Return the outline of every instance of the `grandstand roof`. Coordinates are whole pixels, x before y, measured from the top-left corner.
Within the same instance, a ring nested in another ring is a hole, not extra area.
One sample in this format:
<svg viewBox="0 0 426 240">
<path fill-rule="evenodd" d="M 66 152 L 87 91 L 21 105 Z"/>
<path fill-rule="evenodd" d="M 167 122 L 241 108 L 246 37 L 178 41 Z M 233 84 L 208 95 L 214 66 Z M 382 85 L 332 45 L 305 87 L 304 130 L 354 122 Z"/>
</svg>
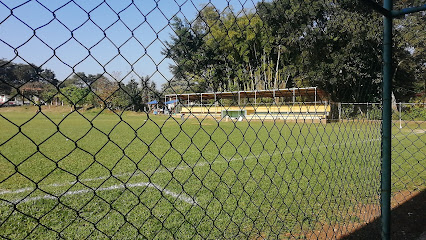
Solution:
<svg viewBox="0 0 426 240">
<path fill-rule="evenodd" d="M 316 87 L 310 87 L 306 88 L 293 88 L 279 89 L 265 90 L 243 91 L 223 92 L 201 93 L 193 93 L 173 94 L 169 94 L 164 97 L 171 99 L 189 100 L 212 99 L 231 99 L 236 97 L 245 98 L 256 98 L 267 97 L 271 98 L 276 97 L 282 97 L 305 96 L 316 96 L 320 99 L 324 100 L 327 96 L 326 92 Z"/>
</svg>

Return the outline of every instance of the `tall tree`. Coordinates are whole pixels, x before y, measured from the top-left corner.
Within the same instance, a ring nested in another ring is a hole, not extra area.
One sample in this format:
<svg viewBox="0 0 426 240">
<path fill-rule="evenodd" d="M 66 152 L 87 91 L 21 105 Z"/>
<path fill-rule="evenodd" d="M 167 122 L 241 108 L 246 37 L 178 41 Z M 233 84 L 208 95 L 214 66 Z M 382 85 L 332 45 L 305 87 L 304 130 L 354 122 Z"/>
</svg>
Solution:
<svg viewBox="0 0 426 240">
<path fill-rule="evenodd" d="M 91 88 L 95 95 L 93 98 L 94 102 L 92 103 L 97 107 L 111 107 L 111 103 L 113 95 L 118 89 L 118 84 L 104 76 L 101 76 L 91 83 Z"/>
<path fill-rule="evenodd" d="M 162 54 L 173 60 L 175 64 L 170 66 L 171 71 L 175 78 L 175 80 L 185 83 L 186 82 L 194 82 L 193 76 L 200 76 L 200 67 L 197 67 L 203 62 L 203 58 L 200 52 L 203 41 L 199 31 L 191 27 L 190 22 L 184 21 L 175 16 L 172 23 L 172 27 L 176 35 L 171 35 L 171 41 L 166 41 L 166 49 L 163 49 Z M 195 85 L 187 84 L 183 84 L 181 89 L 176 89 L 176 91 L 187 92 L 193 91 L 196 89 L 190 89 Z M 172 83 L 171 85 L 177 86 Z"/>
<path fill-rule="evenodd" d="M 332 101 L 359 102 L 367 102 L 378 101 L 380 97 L 382 41 L 381 16 L 357 1 L 275 0 L 268 2 L 263 1 L 257 4 L 254 10 L 234 13 L 230 7 L 221 11 L 210 5 L 204 7 L 192 22 L 184 22 L 175 17 L 173 28 L 175 32 L 163 53 L 175 61 L 171 68 L 175 78 L 163 87 L 177 92 L 192 91 L 217 91 L 240 90 L 269 89 L 273 88 L 318 86 L 328 92 Z M 424 69 L 424 41 L 417 41 L 412 38 L 403 45 L 395 47 L 396 64 L 394 76 L 395 94 L 398 99 L 407 99 L 415 93 L 424 80 L 423 73 L 417 69 Z M 408 20 L 400 24 L 401 38 L 408 36 L 412 33 L 407 26 L 413 23 L 413 29 L 420 29 L 422 17 Z"/>
</svg>

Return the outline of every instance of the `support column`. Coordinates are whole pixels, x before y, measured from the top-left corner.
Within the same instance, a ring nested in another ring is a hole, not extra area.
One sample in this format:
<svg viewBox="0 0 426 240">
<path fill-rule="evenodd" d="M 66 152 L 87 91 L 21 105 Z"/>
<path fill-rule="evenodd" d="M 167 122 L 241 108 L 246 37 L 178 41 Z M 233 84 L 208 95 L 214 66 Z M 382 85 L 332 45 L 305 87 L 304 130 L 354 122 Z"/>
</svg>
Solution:
<svg viewBox="0 0 426 240">
<path fill-rule="evenodd" d="M 383 69 L 382 97 L 383 101 L 382 120 L 382 152 L 381 199 L 381 220 L 382 228 L 381 233 L 382 239 L 390 240 L 391 204 L 390 206 L 391 188 L 391 118 L 392 113 L 391 102 L 392 80 L 392 16 L 385 16 L 384 19 L 383 53 L 383 60 L 384 64 Z M 393 5 L 392 0 L 384 0 L 384 8 L 389 11 L 392 11 Z"/>
<path fill-rule="evenodd" d="M 273 95 L 274 101 L 276 101 L 275 96 L 275 88 L 273 91 Z"/>
<path fill-rule="evenodd" d="M 368 121 L 369 119 L 369 103 L 367 102 L 366 112 L 367 118 Z"/>
<path fill-rule="evenodd" d="M 317 87 L 315 87 L 315 97 L 314 102 L 315 110 L 315 114 L 317 111 L 317 106 L 316 108 L 317 98 Z"/>
<path fill-rule="evenodd" d="M 400 101 L 399 106 L 399 121 L 400 129 L 402 129 L 402 104 Z"/>
<path fill-rule="evenodd" d="M 215 112 L 217 115 L 218 108 L 217 107 L 217 103 L 216 92 L 214 92 L 214 98 Z"/>
</svg>

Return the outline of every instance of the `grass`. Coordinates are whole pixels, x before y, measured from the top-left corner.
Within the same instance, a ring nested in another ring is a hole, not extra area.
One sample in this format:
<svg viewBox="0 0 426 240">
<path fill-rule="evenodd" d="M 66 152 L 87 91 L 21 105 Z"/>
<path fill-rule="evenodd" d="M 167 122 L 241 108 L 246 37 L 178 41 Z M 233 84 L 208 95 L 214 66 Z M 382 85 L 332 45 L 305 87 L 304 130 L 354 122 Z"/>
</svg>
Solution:
<svg viewBox="0 0 426 240">
<path fill-rule="evenodd" d="M 426 118 L 421 121 L 403 121 L 401 125 L 399 121 L 394 121 L 392 130 L 394 139 L 392 142 L 392 154 L 393 158 L 392 169 L 392 191 L 395 192 L 406 190 L 411 191 L 423 191 L 426 187 L 426 147 L 425 149 L 426 141 Z"/>
<path fill-rule="evenodd" d="M 352 214 L 363 204 L 377 204 L 380 182 L 380 124 L 376 122 L 353 121 L 327 124 L 313 123 L 286 123 L 282 121 L 220 122 L 210 119 L 190 118 L 183 122 L 178 118 L 126 112 L 122 115 L 96 110 L 73 112 L 60 108 L 44 109 L 38 114 L 33 107 L 0 109 L 0 233 L 2 237 L 13 239 L 33 238 L 54 239 L 59 237 L 76 239 L 101 238 L 133 239 L 138 237 L 152 239 L 191 238 L 255 238 L 260 236 L 270 238 L 303 237 L 305 233 L 318 228 L 322 224 L 335 224 L 355 221 Z M 425 179 L 424 162 L 409 157 L 407 147 L 426 142 L 426 136 L 402 129 L 395 137 L 401 141 L 395 147 L 401 152 L 396 162 L 401 169 L 393 174 L 401 180 L 394 190 L 424 186 Z M 416 145 L 416 157 L 425 156 L 425 149 Z M 410 127 L 425 129 L 424 123 Z"/>
</svg>

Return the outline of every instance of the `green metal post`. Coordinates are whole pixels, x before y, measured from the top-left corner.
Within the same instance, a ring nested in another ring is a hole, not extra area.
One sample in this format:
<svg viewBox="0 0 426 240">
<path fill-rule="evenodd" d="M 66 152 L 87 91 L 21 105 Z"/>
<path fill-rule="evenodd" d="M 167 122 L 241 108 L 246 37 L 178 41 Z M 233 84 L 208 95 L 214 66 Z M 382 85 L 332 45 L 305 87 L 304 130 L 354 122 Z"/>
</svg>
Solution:
<svg viewBox="0 0 426 240">
<path fill-rule="evenodd" d="M 391 204 L 390 206 L 391 183 L 391 117 L 392 113 L 391 102 L 392 80 L 392 16 L 384 16 L 384 23 L 383 56 L 384 65 L 383 68 L 383 112 L 382 119 L 383 117 L 382 128 L 382 164 L 381 187 L 381 216 L 382 230 L 381 235 L 384 240 L 389 240 L 390 236 Z M 392 12 L 393 4 L 392 0 L 384 0 L 384 9 Z"/>
</svg>

